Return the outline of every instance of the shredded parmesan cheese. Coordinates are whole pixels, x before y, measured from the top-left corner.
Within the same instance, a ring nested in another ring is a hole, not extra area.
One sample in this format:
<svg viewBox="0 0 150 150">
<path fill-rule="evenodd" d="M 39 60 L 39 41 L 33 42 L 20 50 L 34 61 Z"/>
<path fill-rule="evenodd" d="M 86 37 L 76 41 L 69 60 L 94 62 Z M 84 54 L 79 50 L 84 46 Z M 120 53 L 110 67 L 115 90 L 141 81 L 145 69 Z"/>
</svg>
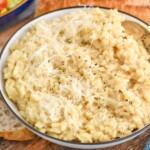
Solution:
<svg viewBox="0 0 150 150">
<path fill-rule="evenodd" d="M 125 136 L 132 133 L 136 129 L 140 129 L 150 122 L 150 67 L 149 60 L 150 56 L 140 43 L 130 36 L 125 33 L 121 23 L 124 19 L 116 10 L 112 10 L 104 12 L 97 8 L 74 12 L 48 22 L 42 21 L 36 23 L 31 28 L 19 41 L 15 42 L 11 49 L 11 53 L 7 61 L 6 68 L 4 69 L 5 87 L 7 94 L 17 105 L 25 120 L 39 130 L 52 136 L 66 140 L 75 140 L 83 142 L 91 142 L 106 141 Z"/>
</svg>

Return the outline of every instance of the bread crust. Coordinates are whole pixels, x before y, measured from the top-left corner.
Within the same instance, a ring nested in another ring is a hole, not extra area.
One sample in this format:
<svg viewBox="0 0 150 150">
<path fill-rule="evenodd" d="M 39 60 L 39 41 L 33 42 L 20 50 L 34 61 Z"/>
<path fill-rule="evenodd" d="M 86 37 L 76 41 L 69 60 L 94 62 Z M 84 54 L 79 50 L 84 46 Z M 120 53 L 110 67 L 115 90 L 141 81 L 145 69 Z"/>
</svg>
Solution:
<svg viewBox="0 0 150 150">
<path fill-rule="evenodd" d="M 54 0 L 39 0 L 36 11 L 35 16 L 37 16 L 50 11 L 62 8 L 76 6 L 82 5 L 99 6 L 113 8 L 115 8 L 122 11 L 126 12 L 135 16 L 139 18 L 149 24 L 150 24 L 150 0 L 132 0 L 134 1 L 128 0 L 58 0 L 60 1 Z"/>
<path fill-rule="evenodd" d="M 30 131 L 28 129 L 24 127 L 21 128 L 17 130 L 14 130 L 0 131 L 0 137 L 3 137 L 4 139 L 11 140 L 23 141 L 30 140 L 35 138 L 35 135 Z"/>
<path fill-rule="evenodd" d="M 11 113 L 12 112 L 9 112 L 9 111 L 5 105 L 0 98 L 0 110 L 3 111 L 3 115 L 5 113 L 5 117 L 8 115 L 8 119 L 6 119 L 6 121 L 4 120 L 5 123 L 8 120 L 11 118 L 17 123 L 17 121 L 20 125 L 20 127 L 16 127 L 16 130 L 15 128 L 9 129 L 9 126 L 8 129 L 3 130 L 0 130 L 0 137 L 3 137 L 4 139 L 11 140 L 24 141 L 32 139 L 36 138 L 34 137 L 36 136 L 23 125 L 21 125 L 19 121 L 15 118 L 13 116 Z M 1 129 L 1 125 L 3 124 L 0 124 L 0 129 Z M 8 112 L 10 113 L 6 113 L 6 112 Z M 2 116 L 0 116 L 0 117 L 4 117 Z M 14 120 L 15 119 L 17 120 Z"/>
</svg>

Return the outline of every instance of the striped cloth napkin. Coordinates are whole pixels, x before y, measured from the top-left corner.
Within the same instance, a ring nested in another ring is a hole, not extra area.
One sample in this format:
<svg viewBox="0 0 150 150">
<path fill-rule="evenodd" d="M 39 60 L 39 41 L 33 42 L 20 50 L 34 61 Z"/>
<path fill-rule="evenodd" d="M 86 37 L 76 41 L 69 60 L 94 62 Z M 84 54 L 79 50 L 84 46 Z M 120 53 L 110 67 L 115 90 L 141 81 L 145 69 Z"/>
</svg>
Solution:
<svg viewBox="0 0 150 150">
<path fill-rule="evenodd" d="M 150 136 L 144 148 L 144 150 L 150 150 Z"/>
</svg>

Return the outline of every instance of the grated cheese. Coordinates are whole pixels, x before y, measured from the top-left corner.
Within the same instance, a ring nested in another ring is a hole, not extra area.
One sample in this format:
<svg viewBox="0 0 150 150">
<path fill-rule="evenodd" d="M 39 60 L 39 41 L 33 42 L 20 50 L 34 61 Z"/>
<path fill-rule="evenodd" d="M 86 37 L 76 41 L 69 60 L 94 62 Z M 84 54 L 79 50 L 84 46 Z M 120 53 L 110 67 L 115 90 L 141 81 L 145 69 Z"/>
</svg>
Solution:
<svg viewBox="0 0 150 150">
<path fill-rule="evenodd" d="M 149 95 L 150 83 L 150 66 L 148 60 L 150 56 L 140 43 L 130 36 L 125 33 L 121 23 L 124 19 L 116 10 L 112 10 L 104 12 L 97 8 L 74 12 L 48 22 L 42 21 L 35 23 L 28 32 L 12 47 L 12 51 L 8 59 L 6 67 L 4 70 L 4 77 L 6 81 L 5 88 L 8 95 L 17 105 L 24 118 L 32 125 L 40 131 L 56 137 L 67 140 L 78 140 L 82 142 L 94 142 L 111 140 L 117 137 L 122 137 L 131 133 L 135 128 L 139 129 L 145 126 L 150 120 L 150 99 Z M 141 114 L 139 116 L 139 109 Z"/>
</svg>

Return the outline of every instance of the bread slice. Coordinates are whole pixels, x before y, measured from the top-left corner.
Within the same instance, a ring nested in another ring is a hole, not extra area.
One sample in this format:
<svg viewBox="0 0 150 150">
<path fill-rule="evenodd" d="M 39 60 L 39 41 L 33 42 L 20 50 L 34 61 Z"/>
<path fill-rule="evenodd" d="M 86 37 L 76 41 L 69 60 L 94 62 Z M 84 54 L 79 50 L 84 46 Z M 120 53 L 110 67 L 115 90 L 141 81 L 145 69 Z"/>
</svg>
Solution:
<svg viewBox="0 0 150 150">
<path fill-rule="evenodd" d="M 60 1 L 54 0 L 39 0 L 37 5 L 36 10 L 35 16 L 37 16 L 47 12 L 50 11 L 62 8 L 76 6 L 84 5 L 97 6 L 107 7 L 111 8 L 115 8 L 122 11 L 126 12 L 135 16 L 143 20 L 149 24 L 150 24 L 150 0 L 58 0 Z"/>
<path fill-rule="evenodd" d="M 3 103 L 1 99 L 0 102 L 0 137 L 4 137 L 2 138 L 9 140 L 13 140 L 24 141 L 32 139 L 36 136 L 35 135 L 22 125 L 11 113 L 7 108 L 4 103 Z"/>
</svg>

